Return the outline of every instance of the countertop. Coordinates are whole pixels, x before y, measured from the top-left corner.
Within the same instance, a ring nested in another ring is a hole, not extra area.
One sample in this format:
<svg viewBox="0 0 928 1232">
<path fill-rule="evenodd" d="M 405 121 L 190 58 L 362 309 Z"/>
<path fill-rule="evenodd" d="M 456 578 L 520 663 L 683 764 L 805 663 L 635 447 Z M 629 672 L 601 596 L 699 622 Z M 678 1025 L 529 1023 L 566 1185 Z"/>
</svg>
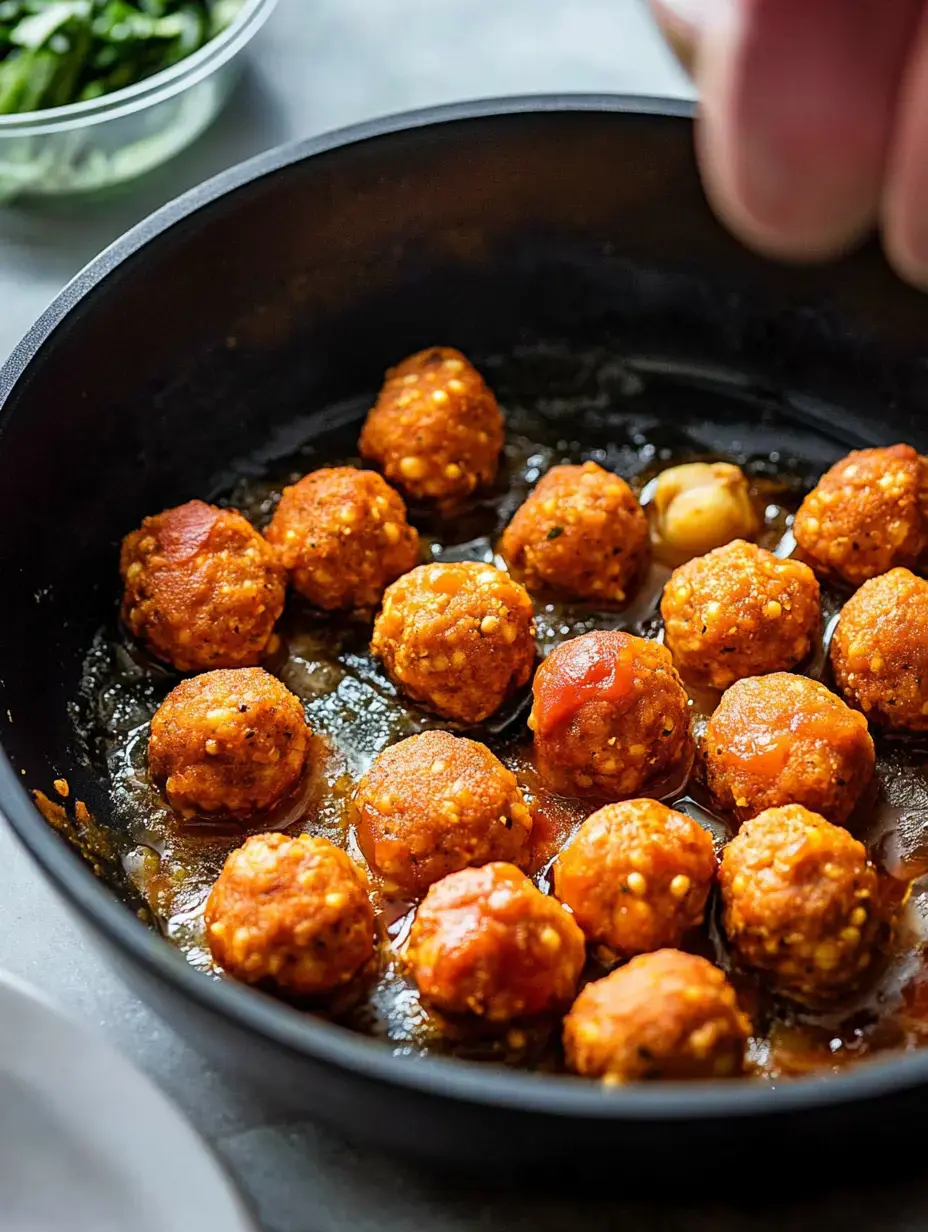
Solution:
<svg viewBox="0 0 928 1232">
<path fill-rule="evenodd" d="M 80 266 L 149 211 L 211 174 L 272 145 L 389 112 L 471 97 L 546 91 L 610 91 L 686 95 L 690 87 L 652 30 L 640 0 L 284 0 L 254 47 L 248 70 L 228 110 L 201 140 L 169 166 L 104 202 L 0 210 L 0 357 L 5 356 L 29 325 Z M 481 1193 L 350 1147 L 308 1123 L 282 1123 L 214 1071 L 113 976 L 0 821 L 0 965 L 43 988 L 68 1011 L 101 1029 L 167 1090 L 224 1158 L 268 1232 L 454 1232 L 459 1229 L 603 1230 L 747 1229 L 764 1232 L 789 1225 L 797 1232 L 835 1228 L 914 1229 L 928 1227 L 928 1185 L 915 1179 L 844 1196 L 837 1190 L 771 1207 L 769 1187 L 762 1185 L 756 1205 L 656 1204 L 623 1177 L 621 1197 L 531 1196 L 516 1177 L 512 1192 Z"/>
</svg>

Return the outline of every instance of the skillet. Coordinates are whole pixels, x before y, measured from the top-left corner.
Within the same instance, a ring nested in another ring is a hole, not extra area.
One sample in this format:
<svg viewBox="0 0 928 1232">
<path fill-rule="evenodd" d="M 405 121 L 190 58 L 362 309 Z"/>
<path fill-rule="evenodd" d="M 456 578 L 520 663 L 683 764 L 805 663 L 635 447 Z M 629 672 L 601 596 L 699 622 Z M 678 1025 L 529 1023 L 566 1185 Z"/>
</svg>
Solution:
<svg viewBox="0 0 928 1232">
<path fill-rule="evenodd" d="M 719 227 L 704 202 L 692 154 L 691 108 L 662 100 L 581 96 L 533 98 L 462 105 L 378 121 L 266 154 L 196 189 L 134 229 L 77 276 L 26 336 L 0 374 L 0 567 L 6 586 L 0 660 L 0 805 L 19 837 L 133 988 L 200 1049 L 292 1110 L 324 1120 L 350 1136 L 448 1163 L 510 1168 L 521 1159 L 663 1159 L 722 1149 L 732 1157 L 789 1139 L 793 1158 L 812 1145 L 849 1143 L 879 1122 L 882 1148 L 906 1139 L 924 1103 L 928 1052 L 886 1057 L 825 1080 L 651 1086 L 614 1091 L 566 1077 L 525 1074 L 460 1061 L 409 1057 L 227 982 L 206 979 L 135 915 L 137 905 L 116 869 L 86 859 L 39 815 L 28 791 L 64 774 L 98 821 L 106 825 L 108 801 L 71 717 L 84 657 L 97 629 L 111 619 L 117 595 L 114 563 L 120 536 L 147 512 L 223 489 L 325 428 L 332 408 L 374 394 L 384 369 L 398 357 L 441 338 L 473 354 L 501 353 L 545 339 L 674 361 L 700 383 L 744 390 L 754 406 L 775 404 L 785 433 L 797 424 L 828 436 L 837 449 L 907 440 L 924 451 L 928 321 L 924 300 L 895 281 L 874 245 L 825 270 L 776 267 L 745 252 Z"/>
</svg>

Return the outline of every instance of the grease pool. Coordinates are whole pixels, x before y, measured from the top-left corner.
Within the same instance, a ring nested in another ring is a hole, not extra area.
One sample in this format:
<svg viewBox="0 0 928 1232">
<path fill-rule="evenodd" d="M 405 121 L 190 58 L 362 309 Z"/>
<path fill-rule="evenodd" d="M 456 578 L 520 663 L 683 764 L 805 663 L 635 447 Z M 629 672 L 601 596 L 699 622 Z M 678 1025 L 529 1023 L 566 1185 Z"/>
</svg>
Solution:
<svg viewBox="0 0 928 1232">
<path fill-rule="evenodd" d="M 640 356 L 627 358 L 548 347 L 481 364 L 507 413 L 506 461 L 494 489 L 444 517 L 413 506 L 409 515 L 422 534 L 424 559 L 492 561 L 498 536 L 516 508 L 550 465 L 591 459 L 623 475 L 639 493 L 658 470 L 681 461 L 725 459 L 745 467 L 763 528 L 758 542 L 785 555 L 791 550 L 790 521 L 799 499 L 848 444 L 793 422 L 776 404 L 725 378 Z M 151 660 L 124 635 L 115 612 L 88 652 L 77 713 L 81 733 L 108 787 L 112 835 L 124 869 L 148 906 L 152 921 L 203 972 L 217 979 L 204 944 L 202 913 L 205 896 L 242 830 L 213 823 L 181 823 L 166 807 L 146 775 L 146 744 L 150 716 L 179 677 Z M 280 648 L 266 665 L 302 699 L 314 736 L 313 770 L 298 797 L 254 826 L 324 834 L 359 857 L 352 829 L 350 800 L 354 784 L 380 750 L 399 739 L 442 723 L 403 699 L 367 650 L 373 613 L 323 615 L 291 597 L 279 628 Z M 875 984 L 853 1002 L 825 1016 L 804 1013 L 768 998 L 749 980 L 733 976 L 757 1027 L 749 1055 L 754 1074 L 768 1078 L 838 1067 L 883 1048 L 916 1046 L 928 1039 L 928 977 L 923 959 L 922 918 L 928 919 L 928 895 L 916 879 L 902 928 Z M 409 921 L 409 904 L 379 902 L 380 945 L 374 965 L 332 1005 L 304 1007 L 386 1040 L 396 1052 L 440 1052 L 548 1069 L 561 1066 L 556 1021 L 525 1023 L 500 1033 L 472 1024 L 450 1023 L 424 1005 L 402 969 L 401 948 Z M 878 738 L 877 787 L 849 823 L 888 871 L 911 880 L 928 871 L 928 743 Z M 487 742 L 514 771 L 532 806 L 535 821 L 533 874 L 544 889 L 551 860 L 594 804 L 546 794 L 534 771 L 523 696 L 472 735 Z M 247 466 L 223 493 L 190 493 L 237 506 L 261 528 L 268 522 L 284 484 L 321 465 L 353 461 L 358 427 L 366 399 L 326 416 L 327 428 L 287 457 Z M 535 597 L 539 655 L 591 628 L 620 628 L 647 637 L 661 637 L 658 603 L 669 569 L 655 561 L 630 605 L 620 613 Z M 720 847 L 731 833 L 727 821 L 709 811 L 696 776 L 665 798 L 707 825 Z M 729 967 L 712 909 L 707 926 L 690 937 L 690 947 Z M 691 695 L 696 733 L 718 697 L 694 689 Z M 802 669 L 827 681 L 825 642 Z M 825 639 L 844 596 L 825 591 Z M 586 976 L 603 973 L 592 958 Z"/>
</svg>

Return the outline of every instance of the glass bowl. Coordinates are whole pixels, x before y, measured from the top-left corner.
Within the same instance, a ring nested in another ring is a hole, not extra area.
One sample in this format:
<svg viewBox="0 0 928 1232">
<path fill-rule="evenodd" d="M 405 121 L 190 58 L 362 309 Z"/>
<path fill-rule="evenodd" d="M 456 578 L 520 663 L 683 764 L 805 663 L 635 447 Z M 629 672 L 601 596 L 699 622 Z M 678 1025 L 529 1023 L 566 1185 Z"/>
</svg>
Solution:
<svg viewBox="0 0 928 1232">
<path fill-rule="evenodd" d="M 247 0 L 231 25 L 191 56 L 132 86 L 91 101 L 28 113 L 0 117 L 0 204 L 21 196 L 46 197 L 97 191 L 134 178 L 167 161 L 196 139 L 214 120 L 228 98 L 243 65 L 240 55 L 274 10 L 278 0 Z"/>
</svg>

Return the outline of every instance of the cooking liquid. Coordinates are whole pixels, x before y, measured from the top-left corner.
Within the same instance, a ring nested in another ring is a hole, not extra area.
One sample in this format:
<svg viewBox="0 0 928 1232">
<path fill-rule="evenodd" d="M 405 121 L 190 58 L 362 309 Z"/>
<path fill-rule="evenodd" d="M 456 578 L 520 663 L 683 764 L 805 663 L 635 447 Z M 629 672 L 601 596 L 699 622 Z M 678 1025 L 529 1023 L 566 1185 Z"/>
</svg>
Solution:
<svg viewBox="0 0 928 1232">
<path fill-rule="evenodd" d="M 555 463 L 593 460 L 623 475 L 645 499 L 654 474 L 681 461 L 725 459 L 745 467 L 762 527 L 757 542 L 785 557 L 793 550 L 790 522 L 802 495 L 848 446 L 785 420 L 775 407 L 718 378 L 660 363 L 540 348 L 483 366 L 508 416 L 505 461 L 493 492 L 473 499 L 447 518 L 414 506 L 409 511 L 423 538 L 424 559 L 493 561 L 500 532 L 542 474 Z M 874 985 L 841 1008 L 819 1016 L 770 998 L 749 978 L 731 973 L 757 1029 L 748 1053 L 754 1074 L 771 1078 L 837 1068 L 880 1049 L 919 1046 L 928 1036 L 928 979 L 921 938 L 928 922 L 928 741 L 878 738 L 877 789 L 860 806 L 849 827 L 869 845 L 874 859 L 899 879 L 915 881 L 898 935 Z M 179 676 L 151 660 L 119 629 L 116 613 L 88 653 L 77 713 L 81 734 L 108 783 L 113 834 L 126 872 L 145 900 L 153 921 L 195 967 L 216 977 L 204 939 L 202 912 L 208 890 L 243 832 L 240 826 L 212 821 L 182 821 L 168 809 L 147 777 L 146 755 L 149 719 Z M 326 836 L 360 860 L 349 804 L 355 784 L 382 748 L 436 725 L 458 730 L 406 701 L 368 652 L 373 613 L 323 615 L 292 596 L 279 628 L 281 648 L 266 665 L 302 699 L 314 736 L 312 770 L 298 795 L 245 831 L 277 829 Z M 401 954 L 412 916 L 412 904 L 377 900 L 381 941 L 375 961 L 333 1004 L 304 1007 L 384 1040 L 397 1053 L 445 1053 L 548 1070 L 562 1068 L 558 1020 L 525 1022 L 501 1031 L 476 1022 L 451 1022 L 425 1005 L 403 971 Z M 516 774 L 534 816 L 532 874 L 541 889 L 550 889 L 550 867 L 558 851 L 599 802 L 558 798 L 545 790 L 535 772 L 524 693 L 471 735 L 485 741 Z M 267 465 L 242 467 L 243 477 L 223 494 L 206 494 L 240 509 L 260 527 L 267 524 L 284 485 L 318 466 L 351 462 L 365 400 L 328 418 L 337 424 L 289 457 Z M 538 649 L 542 657 L 562 641 L 596 628 L 619 628 L 644 637 L 662 637 L 658 601 L 671 568 L 656 559 L 625 611 L 604 611 L 546 596 L 535 596 Z M 695 773 L 687 783 L 665 784 L 662 798 L 707 826 L 720 850 L 732 833 L 729 822 L 712 812 Z M 804 670 L 828 683 L 827 646 L 843 596 L 825 589 L 823 637 Z M 730 968 L 713 901 L 704 927 L 688 940 L 689 947 Z M 693 729 L 699 737 L 719 694 L 691 689 Z M 594 954 L 585 976 L 594 979 L 606 970 Z"/>
</svg>

